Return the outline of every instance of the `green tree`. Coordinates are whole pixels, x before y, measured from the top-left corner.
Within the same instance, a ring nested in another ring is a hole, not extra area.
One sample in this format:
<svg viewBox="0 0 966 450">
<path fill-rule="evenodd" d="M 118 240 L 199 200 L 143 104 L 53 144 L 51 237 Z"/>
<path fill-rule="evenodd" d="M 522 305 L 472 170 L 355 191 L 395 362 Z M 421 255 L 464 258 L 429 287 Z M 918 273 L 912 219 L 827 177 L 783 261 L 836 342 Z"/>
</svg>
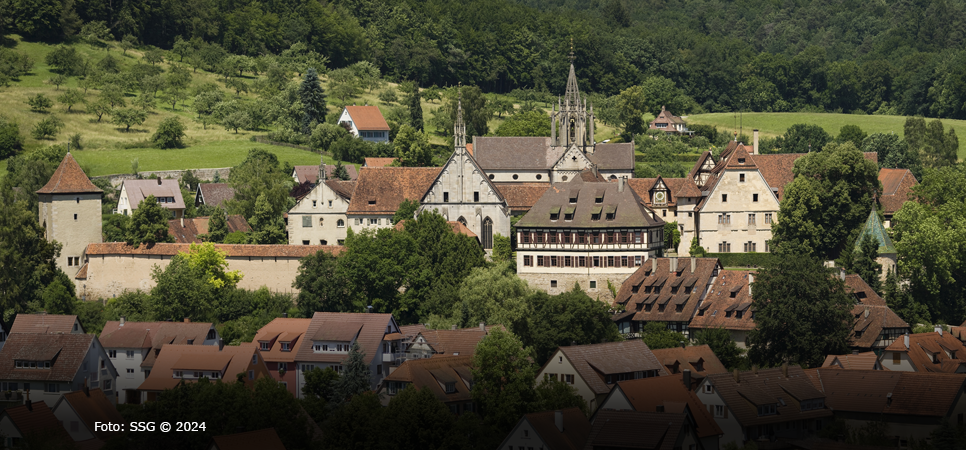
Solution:
<svg viewBox="0 0 966 450">
<path fill-rule="evenodd" d="M 303 110 L 301 125 L 302 133 L 308 135 L 316 124 L 325 122 L 326 112 L 326 99 L 324 91 L 321 86 L 318 79 L 318 75 L 314 67 L 310 67 L 306 72 L 298 91 L 298 97 L 302 104 Z"/>
<path fill-rule="evenodd" d="M 32 111 L 42 113 L 46 113 L 53 105 L 53 101 L 41 93 L 39 93 L 33 97 L 29 97 L 25 103 L 29 105 Z"/>
<path fill-rule="evenodd" d="M 898 285 L 898 277 L 895 272 L 890 270 L 887 274 L 883 290 L 883 296 L 887 302 L 888 306 L 901 318 L 911 325 L 922 323 L 932 323 L 930 315 L 926 306 L 914 300 L 906 287 Z"/>
<path fill-rule="evenodd" d="M 323 249 L 314 254 L 307 256 L 301 260 L 297 276 L 293 283 L 293 287 L 299 290 L 298 305 L 303 316 L 310 317 L 315 311 L 338 312 L 357 312 L 361 310 L 361 306 L 354 303 L 352 298 L 347 291 L 349 283 L 340 267 L 338 258 Z"/>
<path fill-rule="evenodd" d="M 283 244 L 287 243 L 284 224 L 281 216 L 275 214 L 271 206 L 268 202 L 266 193 L 261 193 L 256 200 L 254 213 L 249 221 L 252 228 L 250 239 L 252 244 Z"/>
<path fill-rule="evenodd" d="M 474 384 L 472 391 L 473 400 L 479 407 L 485 421 L 493 426 L 497 432 L 505 432 L 512 428 L 522 415 L 526 414 L 535 397 L 533 386 L 536 370 L 532 362 L 533 352 L 524 348 L 520 340 L 512 334 L 499 329 L 495 329 L 484 337 L 477 346 L 474 356 L 472 369 Z"/>
<path fill-rule="evenodd" d="M 701 330 L 695 332 L 695 345 L 708 345 L 712 351 L 727 369 L 743 368 L 745 365 L 744 351 L 738 347 L 735 341 L 733 340 L 729 331 L 723 328 L 710 328 Z"/>
<path fill-rule="evenodd" d="M 432 152 L 429 142 L 428 136 L 424 133 L 404 123 L 401 127 L 393 143 L 393 149 L 397 159 L 403 167 L 422 167 L 429 166 L 432 162 Z"/>
<path fill-rule="evenodd" d="M 86 110 L 87 108 L 87 112 L 97 117 L 97 122 L 101 122 L 103 115 L 108 114 L 113 110 L 108 101 L 101 99 L 91 103 L 87 103 Z"/>
<path fill-rule="evenodd" d="M 91 48 L 104 45 L 102 41 L 110 40 L 111 38 L 110 31 L 104 21 L 94 21 L 86 23 L 82 27 L 80 33 L 81 38 L 91 46 Z"/>
<path fill-rule="evenodd" d="M 513 331 L 519 336 L 524 345 L 534 350 L 537 364 L 541 365 L 547 361 L 560 346 L 591 344 L 617 341 L 621 339 L 616 326 L 610 319 L 611 315 L 606 304 L 591 298 L 576 284 L 571 291 L 552 296 L 542 291 L 534 292 L 528 299 L 532 309 L 525 317 L 514 326 Z"/>
<path fill-rule="evenodd" d="M 409 94 L 405 100 L 409 110 L 410 121 L 409 126 L 417 131 L 421 132 L 424 130 L 423 123 L 423 113 L 421 105 L 421 99 L 419 87 L 414 81 L 405 89 Z"/>
<path fill-rule="evenodd" d="M 333 170 L 333 176 L 337 179 L 341 180 L 346 181 L 350 180 L 350 176 L 346 167 L 341 161 L 337 161 L 335 166 Z"/>
<path fill-rule="evenodd" d="M 617 108 L 619 112 L 617 119 L 620 123 L 622 130 L 621 136 L 623 140 L 629 142 L 636 135 L 644 132 L 646 128 L 646 124 L 643 117 L 646 100 L 642 86 L 632 86 L 620 92 L 617 98 Z"/>
<path fill-rule="evenodd" d="M 846 353 L 854 319 L 850 313 L 855 300 L 845 290 L 844 282 L 824 267 L 822 260 L 813 256 L 784 253 L 758 272 L 754 285 L 753 307 L 756 311 L 756 327 L 749 335 L 751 362 L 764 366 L 775 366 L 787 361 L 805 367 L 819 367 L 827 354 Z"/>
<path fill-rule="evenodd" d="M 120 108 L 112 111 L 111 116 L 112 123 L 119 126 L 125 126 L 125 131 L 130 131 L 131 126 L 143 124 L 147 117 L 146 111 L 136 108 Z"/>
<path fill-rule="evenodd" d="M 374 392 L 369 391 L 353 396 L 352 399 L 339 408 L 323 423 L 323 448 L 354 449 L 375 449 L 384 444 L 383 437 L 384 424 L 381 419 L 387 409 L 381 405 L 379 396 Z"/>
<path fill-rule="evenodd" d="M 64 122 L 55 116 L 51 115 L 44 118 L 33 127 L 31 131 L 32 137 L 37 140 L 54 138 L 64 126 Z"/>
<path fill-rule="evenodd" d="M 365 359 L 366 355 L 357 342 L 353 342 L 348 355 L 342 362 L 343 370 L 340 377 L 335 382 L 332 389 L 332 401 L 339 403 L 350 401 L 353 397 L 371 390 L 371 376 L 369 366 Z"/>
<path fill-rule="evenodd" d="M 866 233 L 861 236 L 860 246 L 853 264 L 855 272 L 876 292 L 881 294 L 883 292 L 880 278 L 883 266 L 876 261 L 879 255 L 879 242 L 873 238 L 872 233 Z"/>
<path fill-rule="evenodd" d="M 551 379 L 544 377 L 534 389 L 535 399 L 528 409 L 533 412 L 537 412 L 561 410 L 576 407 L 580 409 L 586 416 L 589 413 L 588 406 L 575 387 L 561 380 Z"/>
<path fill-rule="evenodd" d="M 67 89 L 64 93 L 57 97 L 57 101 L 67 106 L 67 112 L 69 113 L 72 107 L 76 104 L 83 102 L 83 95 L 80 91 L 73 89 Z"/>
<path fill-rule="evenodd" d="M 26 312 L 27 304 L 34 301 L 43 302 L 43 297 L 48 286 L 58 279 L 61 272 L 56 265 L 56 259 L 60 256 L 61 244 L 45 239 L 46 232 L 37 219 L 37 213 L 30 211 L 28 201 L 15 201 L 11 191 L 0 194 L 0 200 L 4 213 L 0 215 L 0 267 L 13 268 L 17 269 L 0 271 L 0 305 L 6 318 L 11 318 L 13 313 Z M 73 293 L 73 285 L 64 285 L 69 292 Z"/>
<path fill-rule="evenodd" d="M 131 35 L 124 35 L 120 43 L 123 52 L 122 52 L 125 56 L 127 51 L 135 47 L 137 43 L 137 41 L 135 37 Z"/>
<path fill-rule="evenodd" d="M 404 220 L 409 220 L 414 218 L 418 209 L 419 209 L 420 205 L 419 201 L 417 200 L 404 199 L 400 204 L 392 219 L 392 224 L 397 224 Z"/>
<path fill-rule="evenodd" d="M 224 211 L 221 207 L 216 207 L 210 216 L 208 230 L 208 242 L 220 243 L 224 241 L 229 231 L 226 220 L 226 216 Z"/>
<path fill-rule="evenodd" d="M 817 125 L 803 124 L 795 124 L 788 128 L 785 133 L 777 138 L 775 145 L 781 153 L 808 153 L 821 151 L 828 143 L 833 141 L 832 137 L 821 127 Z"/>
<path fill-rule="evenodd" d="M 5 116 L 0 115 L 0 160 L 4 160 L 19 153 L 23 149 L 24 139 L 16 122 L 8 120 Z"/>
<path fill-rule="evenodd" d="M 922 166 L 919 155 L 918 150 L 911 150 L 905 141 L 900 138 L 897 134 L 891 133 L 874 133 L 865 138 L 861 148 L 863 152 L 877 152 L 880 168 L 908 168 L 918 179 L 922 179 Z"/>
<path fill-rule="evenodd" d="M 841 127 L 838 135 L 835 140 L 840 143 L 851 142 L 855 147 L 860 149 L 863 148 L 864 142 L 868 135 L 857 125 L 853 125 L 845 125 Z"/>
<path fill-rule="evenodd" d="M 527 283 L 510 271 L 510 263 L 506 262 L 488 267 L 480 267 L 473 270 L 463 281 L 459 290 L 460 302 L 454 306 L 453 317 L 457 318 L 457 323 L 464 326 L 471 326 L 479 323 L 492 324 L 501 324 L 512 330 L 519 329 L 532 311 L 532 307 L 527 301 L 531 293 Z"/>
<path fill-rule="evenodd" d="M 697 236 L 693 237 L 689 248 L 689 252 L 690 256 L 695 257 L 704 257 L 706 253 L 705 249 L 700 245 L 699 240 Z"/>
<path fill-rule="evenodd" d="M 332 144 L 342 138 L 351 137 L 350 133 L 343 127 L 337 124 L 319 123 L 313 130 L 309 141 L 310 145 L 314 150 L 321 151 L 328 151 Z"/>
<path fill-rule="evenodd" d="M 666 253 L 672 252 L 676 253 L 681 240 L 681 232 L 676 221 L 674 222 L 666 222 L 664 226 L 664 248 Z"/>
<path fill-rule="evenodd" d="M 174 242 L 174 238 L 168 234 L 168 221 L 171 216 L 169 210 L 160 205 L 152 194 L 139 203 L 137 210 L 132 213 L 126 240 L 127 244 L 138 248 L 142 243 L 150 246 L 156 243 Z"/>
<path fill-rule="evenodd" d="M 431 389 L 424 388 L 418 390 L 410 384 L 391 399 L 383 417 L 383 423 L 387 424 L 384 436 L 396 436 L 392 445 L 396 448 L 405 448 L 409 449 L 442 448 L 452 445 L 453 431 L 457 418 L 443 403 L 439 401 Z M 424 428 L 417 432 L 412 432 L 410 421 L 415 418 L 424 423 L 432 423 L 439 426 Z"/>
<path fill-rule="evenodd" d="M 84 68 L 84 62 L 83 58 L 75 48 L 71 46 L 61 45 L 55 48 L 45 56 L 44 62 L 55 69 L 58 73 L 69 76 L 73 76 L 80 75 Z"/>
<path fill-rule="evenodd" d="M 682 333 L 674 332 L 668 329 L 666 322 L 649 322 L 642 327 L 641 338 L 651 350 L 677 347 L 683 344 L 687 345 L 689 341 Z"/>
<path fill-rule="evenodd" d="M 282 167 L 274 154 L 261 149 L 251 149 L 244 161 L 231 169 L 229 182 L 235 190 L 235 198 L 226 202 L 227 214 L 240 214 L 250 221 L 254 216 L 258 197 L 264 193 L 268 204 L 271 208 L 271 216 L 281 218 L 282 214 L 290 208 L 294 201 L 290 200 L 289 191 L 292 184 L 291 171 Z"/>
<path fill-rule="evenodd" d="M 185 254 L 190 268 L 197 270 L 203 275 L 204 282 L 216 289 L 233 289 L 244 276 L 240 271 L 227 271 L 228 265 L 226 259 L 227 253 L 216 248 L 209 242 L 201 244 L 196 244 L 192 243 L 189 248 L 189 252 Z"/>
<path fill-rule="evenodd" d="M 338 100 L 336 106 L 340 108 L 351 103 L 352 99 L 361 93 L 361 87 L 354 71 L 347 67 L 339 69 L 333 70 L 328 74 L 330 92 L 334 98 Z"/>
<path fill-rule="evenodd" d="M 103 216 L 102 225 L 102 231 L 104 242 L 124 242 L 127 240 L 129 223 L 131 217 L 123 214 L 107 214 Z"/>
<path fill-rule="evenodd" d="M 551 136 L 551 131 L 550 120 L 546 113 L 541 110 L 533 110 L 515 114 L 508 117 L 497 129 L 495 133 L 498 136 L 532 136 L 536 137 L 545 136 Z"/>
<path fill-rule="evenodd" d="M 304 397 L 309 397 L 324 400 L 328 400 L 332 395 L 332 391 L 336 382 L 340 376 L 331 366 L 324 369 L 316 367 L 304 373 L 305 382 L 302 388 L 302 393 Z"/>
<path fill-rule="evenodd" d="M 494 245 L 492 251 L 492 258 L 494 262 L 501 263 L 514 261 L 513 257 L 511 237 L 503 236 L 499 234 L 495 234 L 493 238 Z"/>
<path fill-rule="evenodd" d="M 185 126 L 178 117 L 173 116 L 165 119 L 160 123 L 155 133 L 151 139 L 158 148 L 179 148 L 183 146 L 183 139 L 185 136 Z"/>
</svg>

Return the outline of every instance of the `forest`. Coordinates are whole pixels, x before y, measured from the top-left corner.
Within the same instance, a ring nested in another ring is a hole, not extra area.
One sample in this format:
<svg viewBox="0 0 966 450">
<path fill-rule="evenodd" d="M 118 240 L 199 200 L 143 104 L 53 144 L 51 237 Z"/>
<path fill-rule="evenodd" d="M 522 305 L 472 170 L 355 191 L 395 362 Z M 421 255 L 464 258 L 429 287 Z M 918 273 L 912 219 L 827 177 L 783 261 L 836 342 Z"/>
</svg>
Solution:
<svg viewBox="0 0 966 450">
<path fill-rule="evenodd" d="M 203 0 L 189 2 L 84 0 L 0 0 L 0 35 L 15 33 L 29 40 L 59 42 L 75 38 L 85 24 L 103 23 L 111 38 L 175 51 L 186 61 L 217 60 L 231 54 L 249 56 L 278 55 L 300 43 L 334 69 L 362 61 L 373 62 L 389 79 L 414 81 L 423 87 L 473 84 L 488 92 L 506 93 L 519 88 L 544 93 L 563 93 L 571 50 L 582 89 L 608 97 L 648 80 L 672 85 L 689 97 L 676 106 L 675 114 L 728 111 L 814 111 L 966 118 L 966 53 L 963 49 L 966 7 L 962 1 L 742 1 L 698 0 L 681 2 L 610 0 L 469 0 L 386 0 L 287 1 Z"/>
</svg>

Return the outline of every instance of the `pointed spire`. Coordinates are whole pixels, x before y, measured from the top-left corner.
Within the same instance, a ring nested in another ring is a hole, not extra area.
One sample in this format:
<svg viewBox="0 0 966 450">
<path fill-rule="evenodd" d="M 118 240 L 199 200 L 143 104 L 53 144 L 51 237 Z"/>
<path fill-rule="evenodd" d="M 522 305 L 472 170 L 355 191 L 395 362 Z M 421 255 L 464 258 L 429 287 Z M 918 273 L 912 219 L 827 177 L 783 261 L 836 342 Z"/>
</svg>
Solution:
<svg viewBox="0 0 966 450">
<path fill-rule="evenodd" d="M 454 126 L 454 143 L 456 148 L 466 147 L 466 131 L 465 124 L 463 120 L 463 113 L 461 103 L 461 82 L 458 88 L 458 99 L 456 120 Z"/>
<path fill-rule="evenodd" d="M 566 102 L 573 107 L 580 107 L 580 99 L 575 72 L 574 63 L 575 56 L 574 55 L 572 42 L 571 41 L 570 64 L 569 73 L 566 88 L 565 96 Z"/>
</svg>

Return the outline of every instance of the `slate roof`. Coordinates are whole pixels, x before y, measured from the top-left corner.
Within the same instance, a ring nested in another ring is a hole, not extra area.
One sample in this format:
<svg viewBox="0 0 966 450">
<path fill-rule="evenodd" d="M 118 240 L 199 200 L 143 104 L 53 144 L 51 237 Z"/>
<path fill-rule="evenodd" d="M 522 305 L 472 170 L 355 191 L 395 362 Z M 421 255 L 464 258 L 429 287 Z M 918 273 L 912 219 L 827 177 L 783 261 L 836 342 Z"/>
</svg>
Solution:
<svg viewBox="0 0 966 450">
<path fill-rule="evenodd" d="M 373 131 L 389 131 L 390 129 L 385 119 L 377 106 L 346 106 L 345 108 L 352 120 L 355 126 L 358 130 Z"/>
<path fill-rule="evenodd" d="M 832 416 L 832 411 L 826 408 L 806 411 L 800 411 L 800 401 L 825 398 L 825 394 L 817 390 L 800 366 L 789 366 L 787 377 L 783 375 L 782 368 L 766 369 L 740 372 L 737 383 L 733 374 L 710 374 L 708 378 L 735 417 L 742 426 L 751 426 L 787 422 L 797 420 L 809 420 Z M 757 407 L 762 405 L 776 405 L 777 414 L 773 415 L 759 416 Z"/>
<path fill-rule="evenodd" d="M 7 415 L 21 434 L 25 437 L 33 435 L 38 436 L 47 436 L 54 440 L 51 444 L 56 444 L 56 440 L 64 442 L 64 447 L 68 448 L 74 443 L 66 430 L 44 401 L 35 401 L 30 406 L 24 405 L 4 409 L 0 416 Z"/>
<path fill-rule="evenodd" d="M 299 184 L 307 182 L 315 185 L 318 181 L 318 165 L 298 165 L 294 166 L 293 175 Z M 359 177 L 355 165 L 349 164 L 344 165 L 344 166 L 349 177 L 349 181 L 354 181 Z M 340 180 L 334 175 L 336 166 L 329 164 L 325 166 L 327 180 Z"/>
<path fill-rule="evenodd" d="M 591 426 L 586 417 L 577 407 L 560 410 L 563 416 L 563 429 L 562 433 L 555 425 L 555 411 L 531 413 L 524 416 L 524 420 L 529 422 L 534 431 L 545 444 L 547 450 L 577 450 L 583 448 L 590 433 Z"/>
<path fill-rule="evenodd" d="M 207 234 L 210 217 L 198 217 L 194 218 L 174 219 L 168 221 L 168 233 L 175 238 L 175 243 L 186 244 L 203 242 L 197 236 L 201 234 Z M 246 232 L 250 232 L 251 228 L 242 215 L 229 215 L 225 217 L 229 233 L 239 231 Z"/>
<path fill-rule="evenodd" d="M 474 148 L 473 155 L 479 165 L 484 171 L 497 170 L 550 170 L 565 151 L 566 147 L 552 147 L 551 137 L 473 137 Z"/>
<path fill-rule="evenodd" d="M 590 434 L 584 449 L 591 450 L 602 448 L 621 448 L 641 450 L 671 450 L 675 448 L 681 432 L 687 421 L 687 416 L 685 412 L 674 413 L 640 412 L 636 411 L 599 411 L 596 415 Z"/>
<path fill-rule="evenodd" d="M 221 207 L 224 201 L 233 199 L 235 195 L 235 190 L 227 183 L 199 183 L 196 198 L 196 204 L 203 204 Z"/>
<path fill-rule="evenodd" d="M 433 168 L 409 167 L 384 167 L 382 168 L 363 168 L 360 174 L 347 211 L 347 215 L 382 214 L 380 215 L 394 214 L 403 200 L 420 200 L 431 186 L 441 169 L 437 167 Z"/>
<path fill-rule="evenodd" d="M 5 344 L 0 351 L 0 379 L 9 380 L 42 381 L 72 382 L 89 350 L 93 344 L 94 336 L 87 334 L 41 334 L 13 333 L 8 336 Z M 15 360 L 42 361 L 51 361 L 51 369 L 16 369 Z"/>
<path fill-rule="evenodd" d="M 493 183 L 495 187 L 506 201 L 509 208 L 515 212 L 524 211 L 529 211 L 532 207 L 550 187 L 551 183 Z"/>
<path fill-rule="evenodd" d="M 377 357 L 381 357 L 381 345 L 388 326 L 393 321 L 392 314 L 315 312 L 307 329 L 304 336 L 310 336 L 314 338 L 321 332 L 325 334 L 331 328 L 340 330 L 340 336 L 348 328 L 357 325 L 361 327 L 355 340 L 360 346 L 365 355 L 366 361 L 370 362 Z M 296 361 L 339 363 L 348 356 L 344 353 L 315 353 L 311 345 L 302 345 L 296 356 Z"/>
<path fill-rule="evenodd" d="M 966 382 L 966 374 L 948 374 L 869 370 L 844 370 L 836 368 L 820 368 L 809 370 L 814 385 L 824 391 L 826 406 L 836 411 L 858 412 L 876 414 L 896 414 L 935 417 L 949 416 Z"/>
<path fill-rule="evenodd" d="M 754 272 L 722 270 L 693 318 L 689 326 L 698 329 L 714 328 L 719 327 L 731 330 L 752 330 L 755 326 L 751 312 L 753 311 L 751 290 L 749 286 L 749 275 L 753 276 Z M 742 312 L 742 317 L 738 319 L 738 311 Z"/>
<path fill-rule="evenodd" d="M 210 322 L 138 322 L 126 321 L 122 327 L 119 321 L 107 321 L 100 335 L 99 340 L 104 348 L 138 348 L 142 349 L 151 348 L 160 349 L 162 345 L 169 344 L 187 345 L 188 341 L 192 340 L 194 345 L 198 346 L 203 345 L 212 326 Z"/>
<path fill-rule="evenodd" d="M 677 271 L 671 271 L 672 258 L 651 258 L 635 270 L 622 285 L 615 298 L 615 304 L 623 305 L 626 312 L 634 311 L 633 321 L 681 321 L 688 322 L 694 315 L 708 282 L 718 273 L 722 272 L 717 258 L 677 258 Z M 695 268 L 692 273 L 692 260 Z"/>
<path fill-rule="evenodd" d="M 283 444 L 274 428 L 267 428 L 259 430 L 219 436 L 213 436 L 213 448 L 220 450 L 286 450 Z"/>
<path fill-rule="evenodd" d="M 65 401 L 70 405 L 84 423 L 88 429 L 92 431 L 98 438 L 105 441 L 121 433 L 103 430 L 101 431 L 95 431 L 95 422 L 123 423 L 123 419 L 114 404 L 111 403 L 100 388 L 97 388 L 86 391 L 82 390 L 64 394 L 62 399 L 57 402 Z"/>
<path fill-rule="evenodd" d="M 670 375 L 672 376 L 644 378 L 618 382 L 618 387 L 631 404 L 634 410 L 642 412 L 657 412 L 657 406 L 664 406 L 664 411 L 671 412 L 670 403 L 683 403 L 687 404 L 695 421 L 697 434 L 701 438 L 720 435 L 723 433 L 706 406 L 702 404 L 694 391 L 684 385 L 682 374 Z M 655 350 L 656 356 L 660 350 Z"/>
<path fill-rule="evenodd" d="M 874 352 L 870 351 L 865 353 L 838 355 L 828 355 L 822 365 L 823 369 L 827 367 L 832 368 L 836 367 L 847 370 L 852 369 L 875 370 L 878 361 L 878 357 Z"/>
<path fill-rule="evenodd" d="M 62 315 L 41 313 L 27 314 L 21 313 L 16 315 L 13 323 L 10 328 L 9 333 L 54 334 L 69 334 L 73 332 L 73 327 L 75 323 L 79 323 L 76 315 Z M 82 327 L 79 327 L 79 332 L 83 333 Z"/>
<path fill-rule="evenodd" d="M 881 168 L 878 177 L 883 186 L 883 190 L 878 199 L 885 216 L 890 217 L 901 208 L 904 202 L 908 200 L 913 188 L 918 182 L 913 174 L 907 169 L 899 169 Z"/>
<path fill-rule="evenodd" d="M 312 319 L 304 318 L 276 318 L 261 328 L 256 334 L 252 342 L 259 346 L 261 341 L 269 341 L 269 350 L 261 350 L 261 354 L 265 361 L 276 362 L 294 362 L 295 358 L 305 341 L 304 337 Z M 291 342 L 290 351 L 281 351 L 282 342 Z"/>
<path fill-rule="evenodd" d="M 87 193 L 104 193 L 101 189 L 96 187 L 90 180 L 70 153 L 68 152 L 48 182 L 36 193 L 40 194 L 64 194 Z"/>
<path fill-rule="evenodd" d="M 855 246 L 856 250 L 861 251 L 861 243 L 866 234 L 871 234 L 873 238 L 879 245 L 879 254 L 896 254 L 897 252 L 876 211 L 872 209 L 869 216 L 860 233 L 859 238 L 856 239 Z"/>
<path fill-rule="evenodd" d="M 273 257 L 290 258 L 302 258 L 316 253 L 322 250 L 337 256 L 344 250 L 344 246 L 298 245 L 261 245 L 239 244 L 214 244 L 215 248 L 226 253 L 230 257 L 258 257 L 269 258 Z M 87 256 L 110 255 L 156 255 L 173 256 L 179 253 L 187 253 L 190 249 L 190 244 L 158 243 L 151 246 L 142 246 L 135 248 L 124 243 L 93 243 L 88 245 L 86 252 Z"/>
<path fill-rule="evenodd" d="M 158 203 L 162 206 L 169 209 L 185 209 L 185 203 L 181 193 L 179 180 L 175 179 L 148 179 L 146 180 L 124 180 L 122 184 L 122 188 L 127 194 L 129 203 L 131 210 L 136 210 L 142 201 L 150 195 L 157 197 L 173 197 L 175 203 Z"/>
<path fill-rule="evenodd" d="M 619 342 L 561 347 L 557 348 L 570 362 L 595 394 L 607 394 L 613 386 L 605 383 L 604 375 L 642 371 L 656 370 L 659 375 L 667 375 L 667 372 L 644 342 L 639 339 Z M 554 361 L 550 360 L 544 367 Z"/>
<path fill-rule="evenodd" d="M 372 168 L 376 168 L 388 166 L 394 162 L 397 158 L 389 157 L 365 157 L 363 167 Z"/>
<path fill-rule="evenodd" d="M 633 171 L 635 166 L 634 147 L 634 143 L 601 143 L 595 145 L 593 151 L 586 154 L 587 158 L 596 165 L 599 170 L 616 170 Z"/>
<path fill-rule="evenodd" d="M 442 402 L 466 402 L 473 401 L 470 388 L 473 379 L 471 367 L 473 363 L 473 355 L 462 355 L 435 358 L 406 360 L 383 380 L 410 383 L 417 389 L 429 389 Z M 456 392 L 446 394 L 445 383 L 455 383 Z"/>
<path fill-rule="evenodd" d="M 576 177 L 570 182 L 553 184 L 517 223 L 517 227 L 588 228 L 611 228 L 630 227 L 634 228 L 663 226 L 664 221 L 643 205 L 634 190 L 625 185 L 623 192 L 619 191 L 619 183 L 607 182 L 586 182 L 580 177 Z M 559 208 L 560 218 L 555 221 L 551 221 L 550 215 L 553 208 Z M 575 208 L 572 221 L 565 221 L 565 210 Z M 612 211 L 616 211 L 614 220 L 607 220 L 605 215 Z M 570 203 L 574 192 L 578 193 L 576 204 Z M 593 214 L 600 214 L 599 220 L 592 220 Z M 596 199 L 602 196 L 602 203 L 597 203 Z"/>
<path fill-rule="evenodd" d="M 691 371 L 692 379 L 701 379 L 712 373 L 726 373 L 727 369 L 723 365 L 708 345 L 696 345 L 698 346 L 676 347 L 662 349 L 652 350 L 653 353 L 670 374 L 677 374 L 682 373 L 686 369 Z M 697 370 L 699 366 L 702 370 Z"/>
<path fill-rule="evenodd" d="M 908 335 L 909 341 L 909 348 L 905 344 L 905 336 L 899 338 L 886 348 L 886 352 L 907 352 L 908 356 L 917 372 L 931 372 L 954 373 L 966 364 L 966 345 L 955 336 L 950 333 L 929 332 Z"/>
<path fill-rule="evenodd" d="M 175 388 L 180 382 L 196 382 L 196 379 L 183 379 L 173 377 L 173 370 L 194 371 L 223 371 L 223 378 L 233 382 L 237 374 L 246 372 L 251 363 L 253 355 L 259 354 L 256 345 L 226 346 L 221 350 L 218 345 L 188 345 L 164 344 L 161 348 L 150 374 L 144 382 L 139 386 L 137 390 L 158 391 Z"/>
</svg>

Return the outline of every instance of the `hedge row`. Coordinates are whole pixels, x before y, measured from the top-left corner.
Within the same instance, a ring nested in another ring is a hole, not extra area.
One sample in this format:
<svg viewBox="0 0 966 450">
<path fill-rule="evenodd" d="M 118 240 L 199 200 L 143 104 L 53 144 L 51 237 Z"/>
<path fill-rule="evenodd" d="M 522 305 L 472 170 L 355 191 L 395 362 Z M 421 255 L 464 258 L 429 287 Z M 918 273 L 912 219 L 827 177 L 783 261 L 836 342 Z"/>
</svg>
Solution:
<svg viewBox="0 0 966 450">
<path fill-rule="evenodd" d="M 705 256 L 718 258 L 724 267 L 763 267 L 773 260 L 776 255 L 769 253 L 709 253 Z"/>
</svg>

